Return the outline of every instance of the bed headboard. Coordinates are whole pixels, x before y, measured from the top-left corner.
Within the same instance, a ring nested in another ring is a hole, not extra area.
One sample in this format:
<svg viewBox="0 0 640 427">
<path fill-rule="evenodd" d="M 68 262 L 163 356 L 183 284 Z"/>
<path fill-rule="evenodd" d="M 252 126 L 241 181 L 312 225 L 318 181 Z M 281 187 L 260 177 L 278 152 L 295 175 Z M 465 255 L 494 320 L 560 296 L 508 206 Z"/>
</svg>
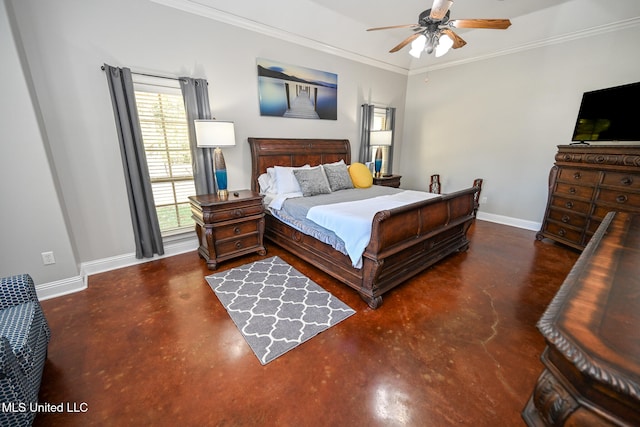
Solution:
<svg viewBox="0 0 640 427">
<path fill-rule="evenodd" d="M 252 171 L 251 185 L 253 191 L 259 191 L 258 178 L 260 174 L 265 173 L 268 167 L 279 166 L 301 166 L 308 164 L 312 166 L 327 163 L 337 162 L 342 159 L 346 164 L 351 164 L 351 153 L 349 140 L 343 139 L 294 139 L 272 138 L 247 138 L 251 149 Z"/>
</svg>

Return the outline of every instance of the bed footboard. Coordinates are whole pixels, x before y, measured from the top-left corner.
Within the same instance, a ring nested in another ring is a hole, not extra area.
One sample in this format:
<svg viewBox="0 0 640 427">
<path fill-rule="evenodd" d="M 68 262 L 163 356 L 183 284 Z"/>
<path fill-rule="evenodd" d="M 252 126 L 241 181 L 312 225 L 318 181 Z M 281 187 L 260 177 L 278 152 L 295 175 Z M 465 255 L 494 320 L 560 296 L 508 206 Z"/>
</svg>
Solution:
<svg viewBox="0 0 640 427">
<path fill-rule="evenodd" d="M 469 246 L 467 231 L 475 219 L 474 196 L 479 189 L 472 187 L 443 197 L 377 213 L 373 223 L 371 240 L 363 255 L 363 273 L 360 294 L 370 307 L 377 308 L 382 302 L 382 294 L 404 282 L 452 253 L 467 250 Z"/>
<path fill-rule="evenodd" d="M 452 253 L 466 250 L 469 245 L 467 232 L 475 218 L 474 194 L 480 189 L 473 187 L 435 199 L 432 199 L 377 213 L 373 220 L 371 240 L 363 255 L 363 268 L 357 269 L 352 267 L 350 258 L 327 245 L 290 227 L 268 214 L 265 233 L 266 238 L 326 272 L 357 291 L 361 297 L 371 308 L 376 309 L 382 304 L 382 295 Z"/>
</svg>

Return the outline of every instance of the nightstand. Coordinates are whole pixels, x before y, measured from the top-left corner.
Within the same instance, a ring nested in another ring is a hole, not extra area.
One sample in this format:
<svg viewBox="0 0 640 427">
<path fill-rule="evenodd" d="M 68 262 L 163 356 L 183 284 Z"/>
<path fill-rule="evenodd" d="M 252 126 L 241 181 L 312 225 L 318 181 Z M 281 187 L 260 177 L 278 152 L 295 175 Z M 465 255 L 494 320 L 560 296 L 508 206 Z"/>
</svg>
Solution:
<svg viewBox="0 0 640 427">
<path fill-rule="evenodd" d="M 383 175 L 380 177 L 376 177 L 374 176 L 373 180 L 373 184 L 376 185 L 386 186 L 391 187 L 399 188 L 401 176 L 399 175 Z"/>
<path fill-rule="evenodd" d="M 261 195 L 248 189 L 238 191 L 230 191 L 228 197 L 221 197 L 216 194 L 209 194 L 189 197 L 191 206 L 192 216 L 196 224 L 196 231 L 199 243 L 198 253 L 200 257 L 206 260 L 209 269 L 215 270 L 219 262 L 257 251 L 261 255 L 266 255 L 266 249 L 263 244 L 264 224 L 264 209 Z"/>
</svg>

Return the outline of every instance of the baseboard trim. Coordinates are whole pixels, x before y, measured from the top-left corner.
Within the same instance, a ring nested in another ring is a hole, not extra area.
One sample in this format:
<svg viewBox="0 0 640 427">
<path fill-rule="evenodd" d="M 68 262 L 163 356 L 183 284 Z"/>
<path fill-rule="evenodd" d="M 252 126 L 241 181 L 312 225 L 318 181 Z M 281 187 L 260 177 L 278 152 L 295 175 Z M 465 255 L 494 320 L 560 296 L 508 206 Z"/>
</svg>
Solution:
<svg viewBox="0 0 640 427">
<path fill-rule="evenodd" d="M 165 253 L 160 256 L 155 256 L 151 258 L 137 259 L 134 253 L 125 254 L 82 263 L 80 267 L 80 275 L 75 277 L 38 285 L 36 291 L 40 300 L 44 300 L 62 296 L 88 289 L 88 277 L 92 275 L 121 268 L 140 264 L 197 250 L 198 246 L 198 241 L 196 236 L 190 236 L 186 238 L 178 239 L 164 244 Z"/>
<path fill-rule="evenodd" d="M 539 231 L 541 227 L 541 223 L 532 221 L 523 220 L 515 218 L 505 216 L 481 212 L 477 212 L 477 219 L 500 224 L 529 230 L 534 231 Z"/>
<path fill-rule="evenodd" d="M 42 301 L 45 300 L 70 294 L 81 291 L 87 288 L 86 282 L 81 275 L 52 282 L 36 285 L 36 292 L 38 299 Z"/>
<path fill-rule="evenodd" d="M 134 253 L 130 253 L 82 263 L 79 276 L 48 283 L 37 285 L 36 291 L 40 300 L 44 300 L 66 295 L 88 289 L 88 277 L 95 274 L 144 263 L 197 250 L 198 246 L 197 236 L 190 236 L 165 243 L 165 254 L 161 256 L 154 256 L 153 258 L 137 259 Z M 541 223 L 482 212 L 478 212 L 476 219 L 534 231 L 540 230 Z"/>
</svg>

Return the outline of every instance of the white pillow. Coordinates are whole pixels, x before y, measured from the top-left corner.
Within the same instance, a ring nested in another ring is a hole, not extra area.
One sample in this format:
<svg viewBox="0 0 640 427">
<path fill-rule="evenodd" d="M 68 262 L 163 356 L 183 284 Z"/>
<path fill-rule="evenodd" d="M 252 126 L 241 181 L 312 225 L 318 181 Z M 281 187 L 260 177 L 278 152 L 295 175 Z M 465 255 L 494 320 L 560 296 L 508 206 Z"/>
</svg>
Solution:
<svg viewBox="0 0 640 427">
<path fill-rule="evenodd" d="M 260 189 L 260 194 L 266 194 L 273 191 L 273 178 L 268 173 L 264 173 L 259 176 L 258 181 Z"/>
<path fill-rule="evenodd" d="M 308 164 L 301 167 L 289 167 L 275 166 L 274 168 L 275 172 L 274 177 L 274 188 L 272 191 L 278 194 L 285 194 L 290 193 L 301 192 L 301 189 L 296 178 L 293 173 L 293 169 L 305 169 L 310 167 Z"/>
</svg>

